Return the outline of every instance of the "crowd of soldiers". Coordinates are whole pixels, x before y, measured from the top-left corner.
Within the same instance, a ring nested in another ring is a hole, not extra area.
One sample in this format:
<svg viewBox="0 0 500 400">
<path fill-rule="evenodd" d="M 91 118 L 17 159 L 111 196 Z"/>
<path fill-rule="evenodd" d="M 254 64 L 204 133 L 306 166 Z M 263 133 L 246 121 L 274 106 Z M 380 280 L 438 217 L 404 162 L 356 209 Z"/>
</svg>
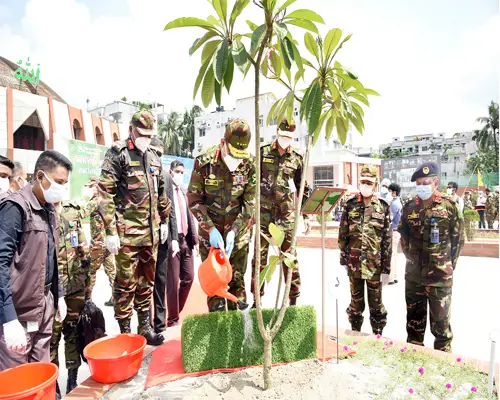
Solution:
<svg viewBox="0 0 500 400">
<path fill-rule="evenodd" d="M 81 363 L 76 341 L 77 321 L 86 300 L 91 299 L 97 269 L 103 264 L 113 293 L 105 305 L 114 307 L 115 318 L 122 333 L 131 333 L 131 320 L 134 308 L 138 318 L 138 332 L 152 345 L 163 344 L 164 336 L 152 327 L 151 309 L 158 245 L 168 240 L 168 224 L 172 203 L 166 195 L 161 160 L 163 149 L 155 135 L 155 121 L 150 111 L 141 110 L 132 116 L 127 140 L 115 141 L 105 156 L 100 177 L 91 178 L 84 191 L 85 202 L 69 201 L 54 202 L 59 218 L 58 265 L 62 291 L 68 309 L 66 319 L 54 321 L 50 349 L 51 361 L 58 364 L 58 346 L 62 334 L 65 340 L 66 367 L 68 371 L 67 393 L 76 387 L 78 369 Z M 256 211 L 260 212 L 262 233 L 268 237 L 271 222 L 283 229 L 284 236 L 281 251 L 290 252 L 295 218 L 295 206 L 303 172 L 303 156 L 293 148 L 295 123 L 285 118 L 278 126 L 276 141 L 261 146 L 261 187 L 260 210 L 255 210 L 256 178 L 255 158 L 247 151 L 251 138 L 250 126 L 245 120 L 236 118 L 228 123 L 220 143 L 206 149 L 196 158 L 187 194 L 188 206 L 198 222 L 199 248 L 202 260 L 207 258 L 210 248 L 223 248 L 233 268 L 229 291 L 245 303 L 247 295 L 244 281 Z M 417 195 L 404 205 L 398 229 L 406 260 L 406 290 L 408 342 L 422 344 L 425 330 L 428 303 L 430 308 L 431 330 L 436 338 L 435 347 L 449 352 L 452 335 L 449 320 L 453 271 L 463 245 L 462 220 L 452 199 L 438 191 L 437 165 L 427 162 L 418 168 L 411 180 L 416 182 Z M 361 330 L 364 307 L 364 286 L 368 288 L 368 303 L 373 333 L 381 334 L 387 322 L 387 312 L 382 302 L 382 276 L 391 272 L 392 237 L 391 214 L 387 200 L 375 193 L 379 177 L 375 167 L 365 166 L 361 169 L 359 193 L 342 200 L 339 234 L 340 262 L 347 270 L 350 282 L 351 302 L 347 311 L 352 329 Z M 206 299 L 210 312 L 236 308 L 236 304 L 216 296 Z M 298 267 L 293 269 L 289 305 L 295 305 L 300 294 L 300 275 Z M 263 240 L 260 257 L 254 254 L 252 264 L 264 268 L 267 264 L 269 245 Z M 83 230 L 83 222 L 88 216 L 91 222 L 91 244 L 87 244 Z M 306 234 L 310 229 L 309 219 L 304 216 Z M 306 185 L 305 198 L 311 193 L 310 186 Z M 284 265 L 284 277 L 288 270 Z"/>
</svg>

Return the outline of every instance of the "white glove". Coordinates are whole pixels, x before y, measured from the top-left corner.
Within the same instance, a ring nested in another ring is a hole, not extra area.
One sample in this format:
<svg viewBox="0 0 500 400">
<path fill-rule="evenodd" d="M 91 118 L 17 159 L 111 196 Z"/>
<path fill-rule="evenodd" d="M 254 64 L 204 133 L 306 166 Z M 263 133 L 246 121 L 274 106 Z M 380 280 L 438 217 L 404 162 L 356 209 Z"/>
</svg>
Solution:
<svg viewBox="0 0 500 400">
<path fill-rule="evenodd" d="M 106 236 L 106 246 L 108 250 L 109 250 L 111 254 L 118 255 L 120 247 L 120 240 L 118 235 L 114 235 L 110 236 Z"/>
<path fill-rule="evenodd" d="M 23 327 L 19 321 L 16 319 L 3 324 L 4 338 L 6 344 L 9 349 L 14 352 L 24 354 L 27 348 L 27 336 L 25 331 Z"/>
<path fill-rule="evenodd" d="M 176 240 L 172 240 L 171 245 L 172 252 L 172 256 L 174 257 L 178 254 L 180 250 L 178 241 Z"/>
<path fill-rule="evenodd" d="M 58 299 L 58 310 L 57 308 L 55 319 L 59 322 L 63 322 L 67 314 L 67 306 L 63 296 Z"/>
<path fill-rule="evenodd" d="M 160 235 L 161 243 L 164 244 L 168 237 L 168 224 L 161 224 L 160 227 Z"/>
</svg>

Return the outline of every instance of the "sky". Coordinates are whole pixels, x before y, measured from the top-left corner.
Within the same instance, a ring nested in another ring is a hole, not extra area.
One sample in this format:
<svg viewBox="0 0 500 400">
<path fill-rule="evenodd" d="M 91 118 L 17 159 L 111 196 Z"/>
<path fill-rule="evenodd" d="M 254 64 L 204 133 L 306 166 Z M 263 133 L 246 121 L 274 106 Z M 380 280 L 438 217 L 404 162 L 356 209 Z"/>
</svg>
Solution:
<svg viewBox="0 0 500 400">
<path fill-rule="evenodd" d="M 309 8 L 320 14 L 326 22 L 319 29 L 324 36 L 332 27 L 354 34 L 338 54 L 337 59 L 356 73 L 364 85 L 377 91 L 382 96 L 370 98 L 370 108 L 365 111 L 365 132 L 363 136 L 354 134 L 354 144 L 358 146 L 374 146 L 391 141 L 392 137 L 443 132 L 450 134 L 477 128 L 476 117 L 487 115 L 487 106 L 491 100 L 498 102 L 499 92 L 500 48 L 498 41 L 500 31 L 499 0 L 343 0 L 298 0 L 290 9 Z M 186 28 L 162 32 L 169 21 L 182 16 L 205 18 L 213 13 L 207 0 L 186 0 L 178 2 L 159 0 L 0 0 L 0 55 L 14 62 L 29 56 L 32 63 L 40 64 L 40 78 L 70 104 L 85 109 L 87 97 L 91 105 L 107 103 L 125 96 L 130 100 L 157 101 L 165 105 L 166 111 L 183 109 L 202 102 L 199 97 L 193 101 L 193 87 L 200 64 L 201 52 L 189 57 L 188 50 L 193 41 L 205 33 L 199 28 Z M 223 103 L 226 108 L 232 108 L 236 99 L 253 95 L 253 80 L 250 73 L 245 81 L 242 75 L 235 75 L 230 94 L 224 93 Z M 251 2 L 236 29 L 243 33 L 249 32 L 244 20 L 260 23 L 260 10 Z M 278 96 L 284 95 L 283 89 L 274 82 L 262 81 L 261 92 L 271 91 Z M 305 30 L 291 28 L 293 35 L 302 44 Z M 308 53 L 302 45 L 303 56 Z M 208 110 L 215 110 L 215 102 Z"/>
</svg>

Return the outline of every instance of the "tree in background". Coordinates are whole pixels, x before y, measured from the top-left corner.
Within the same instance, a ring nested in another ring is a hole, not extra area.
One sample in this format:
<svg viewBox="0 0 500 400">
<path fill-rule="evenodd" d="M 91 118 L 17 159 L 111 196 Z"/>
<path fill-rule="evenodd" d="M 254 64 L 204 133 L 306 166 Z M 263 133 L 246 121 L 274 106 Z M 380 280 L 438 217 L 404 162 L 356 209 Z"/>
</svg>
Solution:
<svg viewBox="0 0 500 400">
<path fill-rule="evenodd" d="M 195 128 L 195 119 L 203 113 L 203 109 L 198 105 L 194 105 L 190 110 L 185 110 L 183 117 L 182 125 L 183 149 L 186 153 L 192 155 L 194 150 Z"/>
<path fill-rule="evenodd" d="M 182 144 L 183 140 L 182 133 L 182 122 L 179 112 L 173 111 L 168 114 L 166 121 L 158 124 L 158 135 L 164 143 L 164 154 L 176 156 L 182 156 Z"/>
<path fill-rule="evenodd" d="M 476 121 L 481 123 L 484 126 L 479 130 L 474 131 L 474 135 L 472 139 L 475 140 L 477 145 L 479 149 L 484 151 L 489 148 L 493 148 L 497 155 L 498 160 L 499 142 L 499 107 L 498 103 L 492 101 L 488 107 L 488 117 L 479 117 Z"/>
</svg>

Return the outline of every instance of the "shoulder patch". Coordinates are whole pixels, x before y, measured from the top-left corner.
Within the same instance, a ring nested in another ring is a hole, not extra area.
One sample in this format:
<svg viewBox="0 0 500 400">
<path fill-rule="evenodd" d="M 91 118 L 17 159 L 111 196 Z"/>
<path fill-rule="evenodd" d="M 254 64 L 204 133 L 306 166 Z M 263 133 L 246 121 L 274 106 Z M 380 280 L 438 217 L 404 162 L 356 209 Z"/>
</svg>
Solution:
<svg viewBox="0 0 500 400">
<path fill-rule="evenodd" d="M 296 154 L 302 158 L 304 157 L 304 156 L 303 152 L 299 149 L 294 147 L 292 147 L 292 151 Z"/>
<path fill-rule="evenodd" d="M 387 207 L 389 206 L 389 204 L 386 199 L 383 198 L 379 196 L 377 196 L 377 198 L 381 204 Z"/>
<path fill-rule="evenodd" d="M 211 162 L 214 158 L 217 150 L 218 145 L 213 146 L 209 147 L 201 152 L 196 158 L 198 162 L 200 167 L 202 167 L 206 165 Z"/>
<path fill-rule="evenodd" d="M 122 149 L 127 147 L 127 141 L 125 140 L 119 140 L 112 143 L 111 149 L 114 149 L 115 151 L 120 152 Z"/>
</svg>

